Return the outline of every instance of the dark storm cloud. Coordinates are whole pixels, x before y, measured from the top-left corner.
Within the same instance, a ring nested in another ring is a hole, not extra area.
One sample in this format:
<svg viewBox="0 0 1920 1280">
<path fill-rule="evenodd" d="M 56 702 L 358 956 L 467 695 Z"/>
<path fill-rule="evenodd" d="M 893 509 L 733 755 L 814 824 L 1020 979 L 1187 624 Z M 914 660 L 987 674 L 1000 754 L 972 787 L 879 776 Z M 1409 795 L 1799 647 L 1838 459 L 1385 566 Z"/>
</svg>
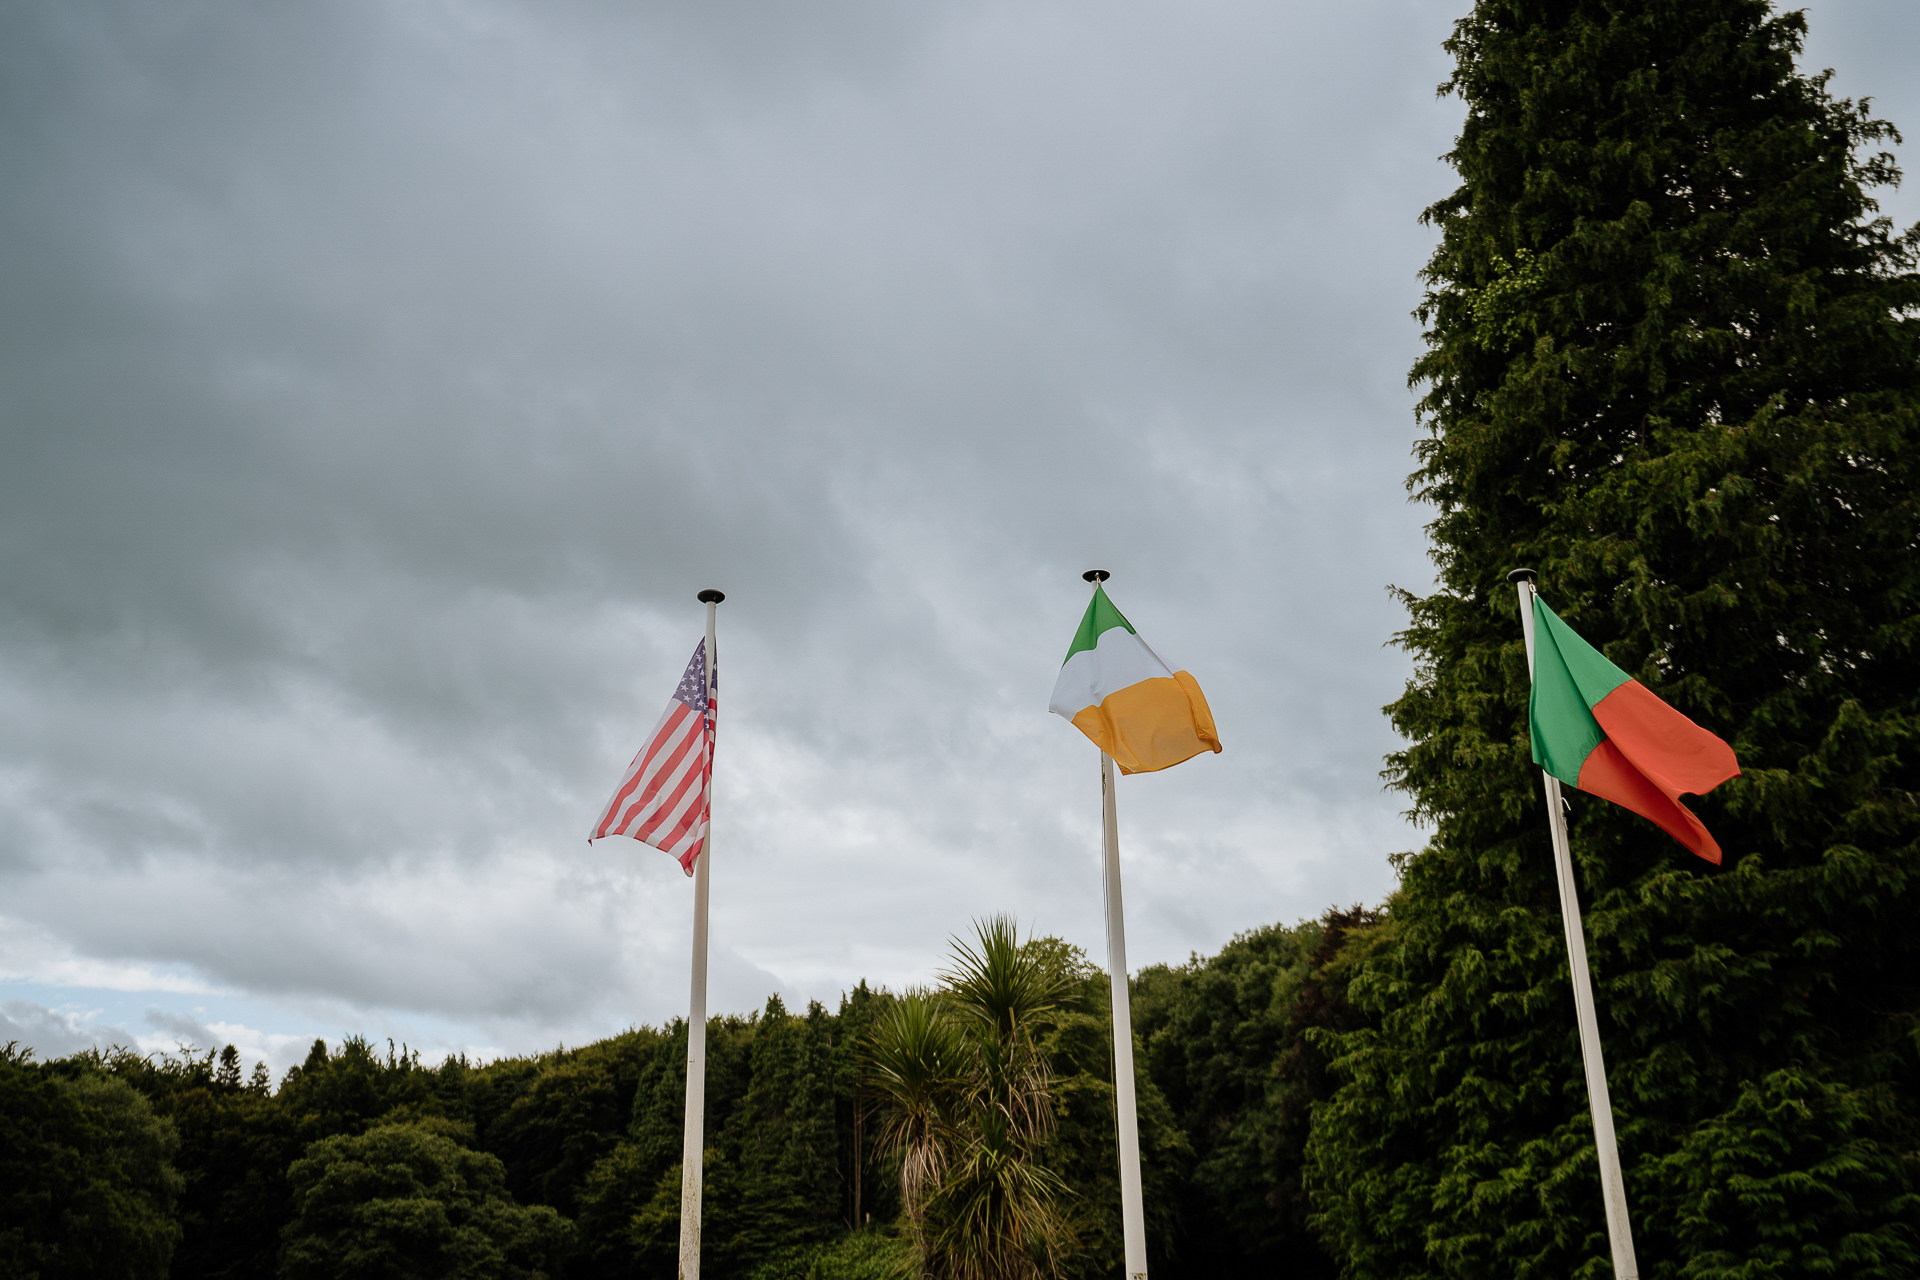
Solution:
<svg viewBox="0 0 1920 1280">
<path fill-rule="evenodd" d="M 68 982 L 76 964 L 175 966 L 338 1025 L 424 1018 L 510 1048 L 667 1016 L 685 1000 L 686 884 L 659 854 L 581 837 L 693 647 L 698 586 L 721 585 L 725 695 L 715 871 L 715 1007 L 924 975 L 967 916 L 1004 908 L 1089 945 L 1099 940 L 1092 749 L 1041 709 L 1095 562 L 1145 634 L 1208 687 L 1229 752 L 1122 789 L 1135 959 L 1175 959 L 1246 927 L 1386 891 L 1386 853 L 1417 843 L 1376 776 L 1392 737 L 1376 712 L 1406 676 L 1385 584 L 1422 585 L 1421 511 L 1405 502 L 1422 206 L 1444 192 L 1455 106 L 1433 101 L 1451 7 L 1408 0 L 1338 6 L 1002 4 L 619 5 L 345 1 L 299 6 L 26 3 L 0 24 L 0 903 L 8 973 Z"/>
</svg>

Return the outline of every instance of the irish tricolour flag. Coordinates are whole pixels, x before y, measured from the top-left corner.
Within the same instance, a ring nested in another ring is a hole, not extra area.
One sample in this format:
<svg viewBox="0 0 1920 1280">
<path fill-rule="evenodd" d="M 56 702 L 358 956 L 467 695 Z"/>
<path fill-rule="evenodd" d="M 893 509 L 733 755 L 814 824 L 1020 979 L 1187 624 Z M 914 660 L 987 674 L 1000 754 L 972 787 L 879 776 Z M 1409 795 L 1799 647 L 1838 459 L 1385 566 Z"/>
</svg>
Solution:
<svg viewBox="0 0 1920 1280">
<path fill-rule="evenodd" d="M 1534 673 L 1529 712 L 1533 760 L 1555 778 L 1647 817 L 1696 854 L 1718 864 L 1722 851 L 1701 822 L 1677 800 L 1682 793 L 1703 794 L 1740 772 L 1732 747 L 1653 695 L 1574 632 L 1536 595 L 1534 599 Z"/>
<path fill-rule="evenodd" d="M 1171 767 L 1205 751 L 1221 751 L 1210 709 L 1198 684 L 1187 671 L 1172 671 L 1143 640 L 1098 585 L 1071 645 L 1051 699 L 1050 710 L 1066 718 L 1112 758 L 1124 773 L 1150 772 Z"/>
</svg>

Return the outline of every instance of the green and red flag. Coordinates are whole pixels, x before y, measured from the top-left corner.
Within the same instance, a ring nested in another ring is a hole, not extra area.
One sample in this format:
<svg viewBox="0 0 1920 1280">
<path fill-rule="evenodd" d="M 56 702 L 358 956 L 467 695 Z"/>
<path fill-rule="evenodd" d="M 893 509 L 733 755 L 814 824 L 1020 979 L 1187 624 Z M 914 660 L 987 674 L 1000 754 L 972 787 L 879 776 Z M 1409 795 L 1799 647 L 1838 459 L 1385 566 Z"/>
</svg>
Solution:
<svg viewBox="0 0 1920 1280">
<path fill-rule="evenodd" d="M 1700 857 L 1719 864 L 1722 851 L 1701 822 L 1677 800 L 1682 793 L 1704 794 L 1740 772 L 1732 747 L 1653 695 L 1579 636 L 1534 595 L 1534 669 L 1529 715 L 1533 760 L 1554 777 L 1581 790 L 1609 800 L 1651 820 Z"/>
</svg>

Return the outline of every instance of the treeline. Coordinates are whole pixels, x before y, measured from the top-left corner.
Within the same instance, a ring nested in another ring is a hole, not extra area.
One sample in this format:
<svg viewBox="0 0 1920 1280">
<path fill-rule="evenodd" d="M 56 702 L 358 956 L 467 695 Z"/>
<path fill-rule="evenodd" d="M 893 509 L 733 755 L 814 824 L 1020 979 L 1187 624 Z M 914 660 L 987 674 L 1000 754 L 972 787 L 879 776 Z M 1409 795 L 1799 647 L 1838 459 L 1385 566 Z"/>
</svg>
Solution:
<svg viewBox="0 0 1920 1280">
<path fill-rule="evenodd" d="M 24 1277 L 338 1277 L 355 1275 L 673 1277 L 677 1252 L 686 1026 L 678 1022 L 529 1058 L 426 1064 L 401 1046 L 321 1042 L 273 1088 L 262 1066 L 247 1074 L 235 1049 L 145 1056 L 121 1049 L 38 1062 L 16 1046 L 0 1057 L 0 1273 Z M 1307 1228 L 1300 1160 L 1311 1102 L 1325 1090 L 1324 1062 L 1306 1032 L 1344 1017 L 1334 960 L 1365 912 L 1243 934 L 1214 957 L 1144 970 L 1134 981 L 1140 1126 L 1155 1275 L 1333 1275 Z M 873 1077 L 874 1030 L 901 998 L 860 984 L 830 1009 L 789 1010 L 776 995 L 757 1014 L 710 1020 L 703 1272 L 716 1280 L 894 1276 L 911 1263 L 914 1233 L 901 1199 L 901 1152 L 887 1141 L 888 1094 Z M 1043 1060 L 1047 1122 L 1039 1163 L 1060 1180 L 1067 1235 L 1055 1271 L 1071 1278 L 1118 1275 L 1121 1250 L 1107 977 L 1057 938 L 1024 944 L 1022 960 L 1048 974 L 1051 996 L 1025 1027 Z"/>
</svg>

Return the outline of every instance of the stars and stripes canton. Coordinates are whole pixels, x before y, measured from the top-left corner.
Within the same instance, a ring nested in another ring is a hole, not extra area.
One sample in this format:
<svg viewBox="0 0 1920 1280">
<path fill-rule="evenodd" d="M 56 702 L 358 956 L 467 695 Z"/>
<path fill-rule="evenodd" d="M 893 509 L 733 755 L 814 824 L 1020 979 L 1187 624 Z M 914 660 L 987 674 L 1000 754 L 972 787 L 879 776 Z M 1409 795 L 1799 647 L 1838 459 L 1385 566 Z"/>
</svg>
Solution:
<svg viewBox="0 0 1920 1280">
<path fill-rule="evenodd" d="M 701 640 L 663 716 L 635 758 L 588 840 L 615 835 L 628 836 L 675 856 L 689 877 L 706 835 L 710 813 L 710 786 L 717 714 L 717 661 L 711 687 L 706 679 L 706 644 Z"/>
</svg>

